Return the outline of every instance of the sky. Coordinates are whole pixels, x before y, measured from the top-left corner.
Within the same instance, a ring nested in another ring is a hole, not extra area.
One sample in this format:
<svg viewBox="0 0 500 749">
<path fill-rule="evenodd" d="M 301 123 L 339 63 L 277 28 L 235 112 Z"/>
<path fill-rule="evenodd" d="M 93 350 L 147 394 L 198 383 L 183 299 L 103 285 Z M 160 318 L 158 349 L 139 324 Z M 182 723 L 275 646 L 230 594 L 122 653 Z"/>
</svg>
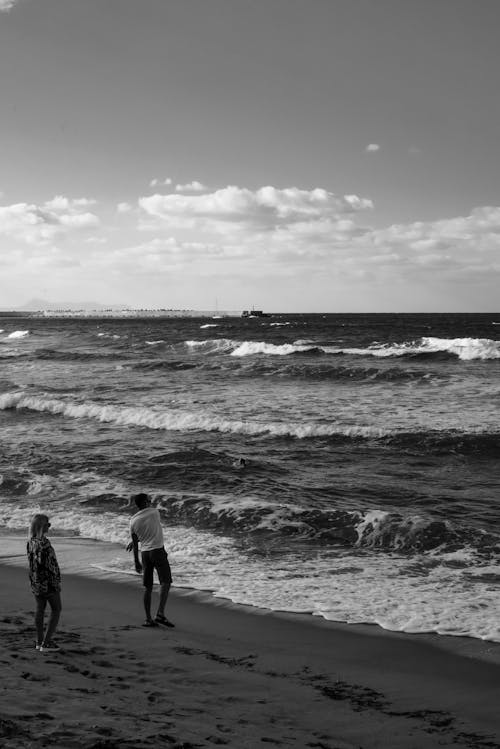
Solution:
<svg viewBox="0 0 500 749">
<path fill-rule="evenodd" d="M 499 0 L 119 0 L 0 0 L 0 309 L 16 308 L 37 297 L 53 303 L 81 301 L 151 308 L 235 310 L 254 307 L 273 312 L 495 312 L 500 310 L 500 59 Z"/>
</svg>

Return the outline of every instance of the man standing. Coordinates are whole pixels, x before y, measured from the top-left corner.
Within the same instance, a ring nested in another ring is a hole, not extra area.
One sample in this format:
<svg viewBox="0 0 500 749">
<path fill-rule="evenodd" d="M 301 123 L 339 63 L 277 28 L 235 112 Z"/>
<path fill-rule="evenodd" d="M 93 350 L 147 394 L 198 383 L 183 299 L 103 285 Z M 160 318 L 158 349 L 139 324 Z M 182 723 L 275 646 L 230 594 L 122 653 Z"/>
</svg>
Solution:
<svg viewBox="0 0 500 749">
<path fill-rule="evenodd" d="M 166 618 L 164 612 L 167 599 L 172 580 L 170 567 L 167 554 L 164 547 L 163 531 L 159 511 L 151 505 L 151 501 L 148 495 L 144 493 L 140 493 L 132 497 L 138 509 L 129 522 L 132 540 L 127 546 L 128 551 L 133 550 L 136 571 L 143 574 L 144 596 L 144 607 L 146 615 L 146 619 L 143 626 L 150 627 L 155 627 L 161 624 L 170 627 L 174 627 L 173 623 Z M 156 568 L 160 584 L 160 596 L 157 614 L 153 621 L 151 614 L 151 603 L 153 583 L 153 575 Z M 141 553 L 142 563 L 139 559 L 139 542 L 141 547 Z"/>
</svg>

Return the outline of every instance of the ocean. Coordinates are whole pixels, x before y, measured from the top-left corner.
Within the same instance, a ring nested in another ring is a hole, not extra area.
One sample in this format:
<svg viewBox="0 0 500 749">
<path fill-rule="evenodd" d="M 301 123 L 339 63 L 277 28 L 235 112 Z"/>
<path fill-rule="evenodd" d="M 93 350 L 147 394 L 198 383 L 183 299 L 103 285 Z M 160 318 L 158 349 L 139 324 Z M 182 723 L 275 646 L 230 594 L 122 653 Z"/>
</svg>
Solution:
<svg viewBox="0 0 500 749">
<path fill-rule="evenodd" d="M 205 591 L 236 602 L 273 610 L 304 612 L 346 623 L 375 623 L 389 630 L 468 636 L 500 642 L 500 314 L 278 314 L 260 318 L 66 319 L 4 318 L 0 320 L 0 530 L 24 534 L 32 513 L 42 510 L 50 514 L 55 535 L 116 543 L 115 554 L 93 559 L 102 572 L 134 574 L 132 560 L 123 548 L 127 541 L 131 493 L 147 491 L 161 512 L 175 585 Z M 244 469 L 234 464 L 241 456 L 247 461 Z"/>
</svg>

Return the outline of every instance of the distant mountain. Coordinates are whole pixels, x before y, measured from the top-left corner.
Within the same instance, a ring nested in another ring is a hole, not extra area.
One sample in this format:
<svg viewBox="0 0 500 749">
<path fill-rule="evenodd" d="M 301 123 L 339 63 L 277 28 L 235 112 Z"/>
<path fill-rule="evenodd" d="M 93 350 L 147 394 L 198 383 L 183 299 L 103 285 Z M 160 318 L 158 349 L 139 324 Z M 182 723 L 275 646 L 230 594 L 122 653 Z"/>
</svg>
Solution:
<svg viewBox="0 0 500 749">
<path fill-rule="evenodd" d="M 52 302 L 39 298 L 34 298 L 29 300 L 26 304 L 16 308 L 16 311 L 69 310 L 83 310 L 87 311 L 96 310 L 124 310 L 131 308 L 127 305 L 116 304 L 112 305 L 108 305 L 95 302 L 69 302 L 65 301 L 57 302 Z"/>
</svg>

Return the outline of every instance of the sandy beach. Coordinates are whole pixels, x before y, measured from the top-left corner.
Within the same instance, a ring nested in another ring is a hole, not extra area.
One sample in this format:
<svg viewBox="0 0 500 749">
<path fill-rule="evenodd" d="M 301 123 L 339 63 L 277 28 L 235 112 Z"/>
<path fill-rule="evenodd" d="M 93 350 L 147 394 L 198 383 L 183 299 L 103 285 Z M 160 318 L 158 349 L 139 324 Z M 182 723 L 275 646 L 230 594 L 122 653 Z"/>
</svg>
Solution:
<svg viewBox="0 0 500 749">
<path fill-rule="evenodd" d="M 0 619 L 0 739 L 5 749 L 47 746 L 92 749 L 164 747 L 255 747 L 268 745 L 330 749 L 423 748 L 448 746 L 499 747 L 500 646 L 464 638 L 391 634 L 375 626 L 347 626 L 304 615 L 290 615 L 231 605 L 220 599 L 187 590 L 173 589 L 167 611 L 176 628 L 142 628 L 141 583 L 138 577 L 115 581 L 65 573 L 63 583 L 63 613 L 57 640 L 63 649 L 58 653 L 41 654 L 34 649 L 33 602 L 21 556 L 5 557 L 0 567 L 1 612 Z M 71 544 L 55 538 L 54 545 L 64 561 Z"/>
</svg>

